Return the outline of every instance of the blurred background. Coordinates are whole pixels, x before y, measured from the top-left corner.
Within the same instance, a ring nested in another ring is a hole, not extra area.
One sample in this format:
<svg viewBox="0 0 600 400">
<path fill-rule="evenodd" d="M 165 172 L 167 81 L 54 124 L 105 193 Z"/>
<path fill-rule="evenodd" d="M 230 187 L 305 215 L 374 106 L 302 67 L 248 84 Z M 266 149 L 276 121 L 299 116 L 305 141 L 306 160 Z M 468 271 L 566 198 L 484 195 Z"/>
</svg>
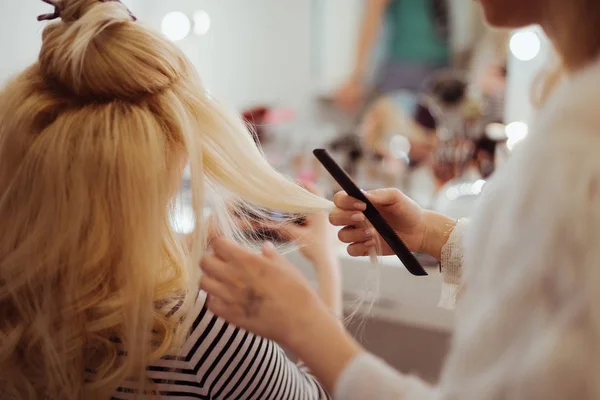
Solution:
<svg viewBox="0 0 600 400">
<path fill-rule="evenodd" d="M 513 32 L 493 31 L 485 25 L 475 2 L 467 0 L 123 0 L 142 22 L 154 27 L 180 46 L 197 68 L 211 96 L 242 114 L 273 165 L 293 178 L 317 183 L 329 197 L 339 188 L 315 162 L 310 152 L 317 147 L 326 147 L 363 188 L 398 187 L 423 206 L 460 218 L 468 216 L 483 187 L 527 134 L 532 112 L 530 89 L 534 77 L 549 60 L 550 48 L 540 29 L 533 27 Z M 431 380 L 436 379 L 452 328 L 452 314 L 435 306 L 440 278 L 414 279 L 393 260 L 383 263 L 377 272 L 376 292 L 368 319 L 360 331 L 366 346 L 402 371 L 410 364 L 415 372 Z M 50 11 L 40 0 L 0 0 L 0 84 L 36 60 L 43 23 L 36 22 L 36 16 Z M 365 295 L 366 260 L 344 259 L 344 294 L 349 308 Z M 184 233 L 192 225 L 184 202 L 174 220 Z M 406 346 L 388 346 L 386 341 L 400 337 Z M 309 272 L 302 260 L 292 253 L 294 261 Z"/>
</svg>

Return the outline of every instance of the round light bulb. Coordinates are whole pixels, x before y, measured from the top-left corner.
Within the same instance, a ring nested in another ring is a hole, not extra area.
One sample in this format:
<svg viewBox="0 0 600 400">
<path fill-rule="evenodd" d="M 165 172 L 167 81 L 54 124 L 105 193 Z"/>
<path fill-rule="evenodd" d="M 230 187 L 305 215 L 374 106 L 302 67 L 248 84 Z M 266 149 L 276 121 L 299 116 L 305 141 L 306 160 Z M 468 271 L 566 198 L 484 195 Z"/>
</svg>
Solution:
<svg viewBox="0 0 600 400">
<path fill-rule="evenodd" d="M 517 143 L 521 142 L 528 134 L 528 125 L 523 122 L 518 121 L 508 124 L 506 127 L 507 146 L 509 150 L 513 149 Z"/>
<path fill-rule="evenodd" d="M 486 126 L 486 127 L 485 131 L 488 138 L 495 141 L 499 141 L 507 139 L 506 134 L 506 128 L 504 124 L 500 123 L 491 123 Z"/>
<path fill-rule="evenodd" d="M 211 20 L 210 16 L 205 10 L 200 10 L 195 12 L 193 17 L 194 23 L 194 33 L 199 36 L 202 36 L 207 34 L 211 27 Z"/>
<path fill-rule="evenodd" d="M 541 41 L 539 35 L 533 31 L 529 30 L 527 31 L 520 31 L 513 34 L 510 40 L 510 49 L 513 55 L 520 61 L 529 61 L 537 57 L 541 49 Z"/>
<path fill-rule="evenodd" d="M 181 12 L 175 11 L 176 12 L 171 12 L 165 15 L 162 21 L 161 28 L 164 35 L 169 39 L 173 41 L 178 41 L 182 40 L 189 35 L 191 28 L 191 23 L 189 19 L 185 14 Z"/>
</svg>

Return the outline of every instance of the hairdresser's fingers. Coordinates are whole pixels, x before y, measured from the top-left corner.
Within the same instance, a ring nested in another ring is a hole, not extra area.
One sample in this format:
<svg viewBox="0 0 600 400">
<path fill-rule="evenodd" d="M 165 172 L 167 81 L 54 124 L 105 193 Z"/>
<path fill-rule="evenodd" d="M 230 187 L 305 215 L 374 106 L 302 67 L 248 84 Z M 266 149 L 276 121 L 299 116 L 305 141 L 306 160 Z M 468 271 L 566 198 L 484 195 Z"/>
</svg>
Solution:
<svg viewBox="0 0 600 400">
<path fill-rule="evenodd" d="M 370 227 L 345 227 L 339 231 L 338 236 L 341 242 L 346 243 L 366 242 L 373 239 L 376 233 L 374 229 Z"/>
<path fill-rule="evenodd" d="M 204 273 L 209 275 L 213 278 L 225 283 L 232 283 L 238 271 L 222 260 L 213 254 L 206 254 L 202 259 L 200 263 L 200 267 Z"/>
<path fill-rule="evenodd" d="M 223 238 L 218 238 L 213 241 L 212 246 L 215 255 L 222 260 L 231 263 L 237 264 L 242 261 L 246 258 L 252 256 L 253 254 L 251 251 L 244 248 L 230 240 Z"/>
<path fill-rule="evenodd" d="M 330 223 L 335 226 L 350 226 L 361 225 L 365 223 L 366 219 L 363 213 L 359 211 L 347 211 L 336 209 L 330 213 L 329 218 Z"/>
<path fill-rule="evenodd" d="M 366 242 L 360 243 L 353 243 L 347 247 L 347 251 L 349 255 L 355 257 L 368 256 L 371 250 L 375 248 L 375 240 L 371 240 Z"/>
<path fill-rule="evenodd" d="M 343 210 L 356 211 L 362 211 L 366 210 L 366 204 L 350 196 L 346 192 L 342 191 L 335 194 L 333 198 L 333 201 L 336 207 Z"/>
<path fill-rule="evenodd" d="M 235 303 L 235 297 L 233 293 L 231 288 L 227 285 L 215 279 L 208 275 L 203 275 L 200 280 L 200 289 L 207 293 L 210 296 L 215 296 L 221 299 L 230 303 Z"/>
<path fill-rule="evenodd" d="M 367 198 L 375 205 L 384 206 L 389 206 L 403 201 L 408 198 L 398 189 L 394 188 L 387 188 L 385 189 L 380 189 L 371 191 L 366 193 Z"/>
</svg>

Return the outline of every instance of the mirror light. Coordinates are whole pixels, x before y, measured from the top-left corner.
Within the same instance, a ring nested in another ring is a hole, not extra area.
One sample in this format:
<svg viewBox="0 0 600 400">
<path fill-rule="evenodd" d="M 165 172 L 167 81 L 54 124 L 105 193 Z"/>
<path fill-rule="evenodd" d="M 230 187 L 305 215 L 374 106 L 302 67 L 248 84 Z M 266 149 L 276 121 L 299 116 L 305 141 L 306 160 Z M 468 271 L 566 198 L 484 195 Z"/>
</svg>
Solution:
<svg viewBox="0 0 600 400">
<path fill-rule="evenodd" d="M 513 34 L 510 40 L 510 49 L 512 54 L 520 61 L 529 61 L 537 57 L 541 49 L 541 40 L 538 34 L 531 30 L 526 30 L 524 31 L 520 31 Z"/>
<path fill-rule="evenodd" d="M 202 36 L 207 34 L 211 27 L 211 20 L 210 16 L 205 10 L 200 10 L 195 12 L 193 17 L 194 23 L 194 33 L 199 36 Z"/>
<path fill-rule="evenodd" d="M 178 41 L 182 40 L 188 36 L 190 32 L 191 28 L 191 23 L 188 17 L 182 12 L 175 11 L 169 13 L 165 15 L 162 21 L 161 28 L 164 35 L 169 39 L 173 41 Z"/>
<path fill-rule="evenodd" d="M 449 200 L 453 201 L 465 196 L 478 196 L 482 191 L 486 183 L 486 180 L 479 179 L 474 182 L 470 183 L 468 182 L 459 184 L 451 187 L 447 189 L 446 195 Z"/>
<path fill-rule="evenodd" d="M 486 130 L 485 131 L 488 138 L 495 141 L 500 141 L 505 140 L 507 139 L 506 134 L 506 128 L 504 124 L 500 123 L 491 123 L 486 126 Z"/>
<path fill-rule="evenodd" d="M 523 140 L 527 136 L 528 132 L 528 126 L 525 122 L 517 121 L 511 123 L 507 125 L 505 130 L 507 139 L 507 146 L 509 150 L 512 150 L 515 146 L 517 144 Z"/>
</svg>

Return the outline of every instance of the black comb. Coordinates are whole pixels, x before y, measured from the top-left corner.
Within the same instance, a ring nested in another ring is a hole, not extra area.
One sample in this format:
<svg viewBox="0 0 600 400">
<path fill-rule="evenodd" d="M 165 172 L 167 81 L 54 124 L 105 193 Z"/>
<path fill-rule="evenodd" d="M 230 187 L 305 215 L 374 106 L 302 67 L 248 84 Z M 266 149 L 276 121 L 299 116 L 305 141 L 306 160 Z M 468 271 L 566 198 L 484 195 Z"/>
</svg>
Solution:
<svg viewBox="0 0 600 400">
<path fill-rule="evenodd" d="M 325 149 L 316 149 L 312 152 L 319 161 L 347 194 L 365 203 L 367 207 L 363 213 L 377 231 L 398 257 L 403 264 L 410 273 L 416 276 L 424 276 L 428 275 L 426 271 L 406 246 L 373 205 L 345 172 L 332 158 Z"/>
</svg>

